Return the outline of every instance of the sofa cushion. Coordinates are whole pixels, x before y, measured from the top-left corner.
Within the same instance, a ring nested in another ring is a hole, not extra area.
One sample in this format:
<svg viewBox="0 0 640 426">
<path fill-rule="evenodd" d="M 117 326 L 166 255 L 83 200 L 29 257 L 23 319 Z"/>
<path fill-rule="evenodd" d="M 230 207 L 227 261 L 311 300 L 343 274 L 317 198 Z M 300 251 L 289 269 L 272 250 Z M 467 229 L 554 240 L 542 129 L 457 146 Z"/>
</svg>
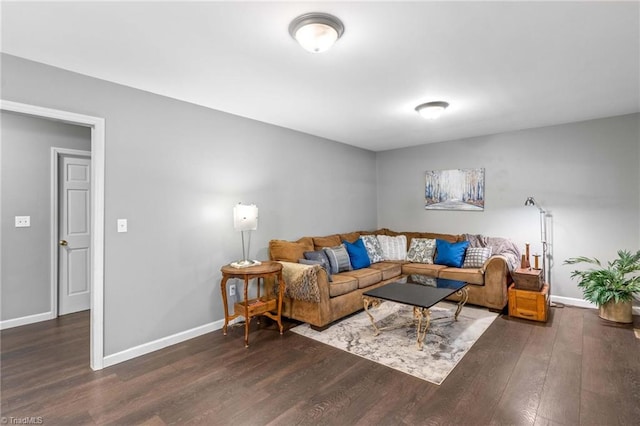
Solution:
<svg viewBox="0 0 640 426">
<path fill-rule="evenodd" d="M 362 269 L 354 270 L 345 272 L 341 274 L 356 278 L 358 281 L 358 288 L 365 288 L 380 282 L 382 279 L 382 275 L 381 271 L 369 268 L 364 268 Z"/>
<path fill-rule="evenodd" d="M 462 268 L 482 268 L 485 262 L 488 260 L 492 253 L 492 247 L 468 247 L 466 251 L 465 256 L 464 262 Z"/>
<path fill-rule="evenodd" d="M 387 228 L 382 228 L 372 232 L 372 234 L 378 235 L 382 235 L 395 236 L 399 235 L 400 233 L 393 231 Z"/>
<path fill-rule="evenodd" d="M 360 232 L 350 232 L 352 233 L 341 234 L 339 235 L 341 240 L 342 241 L 346 241 L 352 243 L 357 241 L 360 237 Z"/>
<path fill-rule="evenodd" d="M 433 264 L 433 259 L 435 251 L 436 245 L 436 239 L 418 238 L 412 238 L 409 249 L 407 253 L 407 260 L 411 262 L 416 262 L 420 263 Z"/>
<path fill-rule="evenodd" d="M 378 235 L 378 239 L 384 255 L 384 260 L 406 260 L 407 248 L 406 237 L 403 235 L 393 236 Z"/>
<path fill-rule="evenodd" d="M 269 247 L 270 259 L 276 261 L 298 262 L 299 258 L 304 258 L 304 251 L 313 250 L 313 243 L 311 238 L 307 237 L 294 242 L 282 240 L 271 240 L 269 243 Z"/>
<path fill-rule="evenodd" d="M 352 268 L 350 261 L 349 255 L 343 243 L 339 245 L 334 247 L 326 247 L 323 249 L 328 257 L 331 268 L 331 273 L 334 274 L 342 272 L 351 270 Z"/>
<path fill-rule="evenodd" d="M 418 274 L 427 275 L 433 277 L 438 277 L 439 271 L 448 268 L 443 265 L 430 264 L 412 263 L 407 263 L 402 266 L 402 274 Z"/>
<path fill-rule="evenodd" d="M 444 234 L 429 232 L 405 232 L 409 245 L 413 238 L 441 239 L 442 240 L 453 243 L 464 240 L 464 235 Z"/>
<path fill-rule="evenodd" d="M 468 241 L 464 241 L 455 243 L 450 243 L 443 240 L 437 239 L 436 242 L 437 251 L 434 263 L 458 268 L 462 267 L 464 259 L 464 255 L 469 243 Z"/>
<path fill-rule="evenodd" d="M 312 239 L 315 251 L 316 250 L 322 249 L 326 247 L 334 247 L 340 245 L 341 241 L 340 235 L 336 234 L 324 237 L 313 237 Z"/>
<path fill-rule="evenodd" d="M 354 277 L 348 276 L 344 274 L 338 274 L 333 276 L 333 281 L 329 283 L 329 293 L 330 297 L 334 297 L 349 293 L 357 289 L 358 287 L 358 280 Z"/>
<path fill-rule="evenodd" d="M 375 269 L 380 271 L 382 275 L 382 280 L 387 280 L 396 277 L 400 276 L 402 273 L 402 264 L 398 263 L 390 262 L 380 262 L 369 265 L 371 269 Z"/>
<path fill-rule="evenodd" d="M 367 267 L 369 267 L 371 263 L 366 249 L 362 240 L 358 238 L 353 244 L 345 240 L 343 243 L 348 253 L 350 260 L 352 268 L 355 270 Z"/>
<path fill-rule="evenodd" d="M 371 263 L 380 262 L 384 260 L 384 254 L 381 247 L 377 236 L 373 235 L 363 235 L 360 237 L 364 244 Z"/>
<path fill-rule="evenodd" d="M 466 269 L 458 268 L 447 267 L 439 272 L 439 278 L 443 278 L 448 279 L 462 281 L 472 284 L 480 285 L 484 285 L 484 275 L 482 270 L 478 268 L 470 268 Z"/>
</svg>

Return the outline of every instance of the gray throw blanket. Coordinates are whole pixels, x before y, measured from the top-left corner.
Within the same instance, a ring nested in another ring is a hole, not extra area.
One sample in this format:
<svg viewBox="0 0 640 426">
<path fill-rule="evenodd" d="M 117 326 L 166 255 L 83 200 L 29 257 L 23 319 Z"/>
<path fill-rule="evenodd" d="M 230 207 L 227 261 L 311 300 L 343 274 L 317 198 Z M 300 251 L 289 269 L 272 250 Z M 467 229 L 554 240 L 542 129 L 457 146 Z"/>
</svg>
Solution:
<svg viewBox="0 0 640 426">
<path fill-rule="evenodd" d="M 475 235 L 471 234 L 464 234 L 465 240 L 470 242 L 469 247 L 490 247 L 492 250 L 492 255 L 501 255 L 505 257 L 510 271 L 513 271 L 520 266 L 521 254 L 519 248 L 512 242 L 506 238 L 496 237 L 489 237 L 478 234 Z"/>
</svg>

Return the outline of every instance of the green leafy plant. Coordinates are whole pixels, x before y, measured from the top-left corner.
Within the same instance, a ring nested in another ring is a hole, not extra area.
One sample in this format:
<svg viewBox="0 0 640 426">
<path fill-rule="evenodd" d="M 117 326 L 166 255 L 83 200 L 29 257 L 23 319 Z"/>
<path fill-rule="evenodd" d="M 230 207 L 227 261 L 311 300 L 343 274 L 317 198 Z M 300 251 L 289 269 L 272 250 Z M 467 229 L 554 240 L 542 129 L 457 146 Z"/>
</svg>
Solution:
<svg viewBox="0 0 640 426">
<path fill-rule="evenodd" d="M 573 264 L 586 263 L 596 265 L 600 267 L 582 271 L 576 270 L 572 272 L 571 278 L 579 278 L 578 287 L 582 288 L 585 299 L 599 306 L 611 301 L 618 302 L 627 302 L 632 300 L 633 293 L 640 292 L 640 275 L 636 274 L 640 271 L 640 250 L 634 254 L 625 250 L 619 250 L 617 259 L 609 262 L 605 268 L 597 258 L 578 257 L 567 259 L 563 264 Z"/>
</svg>

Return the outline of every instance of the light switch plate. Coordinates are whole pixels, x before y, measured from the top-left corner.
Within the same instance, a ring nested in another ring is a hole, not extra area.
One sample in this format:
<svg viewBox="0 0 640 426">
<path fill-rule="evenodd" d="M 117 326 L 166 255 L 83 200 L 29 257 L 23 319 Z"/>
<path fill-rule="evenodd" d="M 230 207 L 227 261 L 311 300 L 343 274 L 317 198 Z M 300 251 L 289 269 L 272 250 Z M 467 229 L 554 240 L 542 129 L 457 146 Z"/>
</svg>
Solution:
<svg viewBox="0 0 640 426">
<path fill-rule="evenodd" d="M 117 232 L 121 233 L 126 232 L 128 232 L 127 219 L 118 219 L 117 222 Z"/>
<path fill-rule="evenodd" d="M 15 216 L 15 227 L 30 227 L 30 216 Z"/>
</svg>

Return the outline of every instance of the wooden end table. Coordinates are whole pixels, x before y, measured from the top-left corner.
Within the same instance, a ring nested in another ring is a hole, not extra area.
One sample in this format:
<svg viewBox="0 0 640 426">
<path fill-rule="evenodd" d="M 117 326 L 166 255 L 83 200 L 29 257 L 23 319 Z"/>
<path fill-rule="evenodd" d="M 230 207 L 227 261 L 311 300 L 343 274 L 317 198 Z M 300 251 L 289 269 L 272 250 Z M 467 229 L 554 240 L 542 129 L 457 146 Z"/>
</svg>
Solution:
<svg viewBox="0 0 640 426">
<path fill-rule="evenodd" d="M 223 328 L 223 334 L 226 335 L 229 322 L 239 316 L 245 317 L 245 347 L 249 346 L 248 340 L 250 319 L 256 316 L 263 315 L 277 321 L 281 335 L 283 332 L 283 327 L 281 319 L 282 307 L 282 303 L 284 292 L 284 282 L 282 274 L 282 264 L 275 262 L 263 262 L 262 264 L 243 268 L 237 268 L 230 265 L 226 265 L 221 268 L 222 275 L 221 288 L 225 316 L 225 320 Z M 228 307 L 226 284 L 229 278 L 243 279 L 244 283 L 244 296 L 243 301 L 234 303 L 234 314 L 230 315 Z M 260 278 L 264 283 L 265 278 L 277 278 L 279 290 L 277 296 L 274 297 L 265 285 L 265 295 L 260 296 Z M 249 283 L 251 279 L 255 279 L 257 283 L 257 298 L 253 299 L 248 299 L 248 291 Z"/>
</svg>

